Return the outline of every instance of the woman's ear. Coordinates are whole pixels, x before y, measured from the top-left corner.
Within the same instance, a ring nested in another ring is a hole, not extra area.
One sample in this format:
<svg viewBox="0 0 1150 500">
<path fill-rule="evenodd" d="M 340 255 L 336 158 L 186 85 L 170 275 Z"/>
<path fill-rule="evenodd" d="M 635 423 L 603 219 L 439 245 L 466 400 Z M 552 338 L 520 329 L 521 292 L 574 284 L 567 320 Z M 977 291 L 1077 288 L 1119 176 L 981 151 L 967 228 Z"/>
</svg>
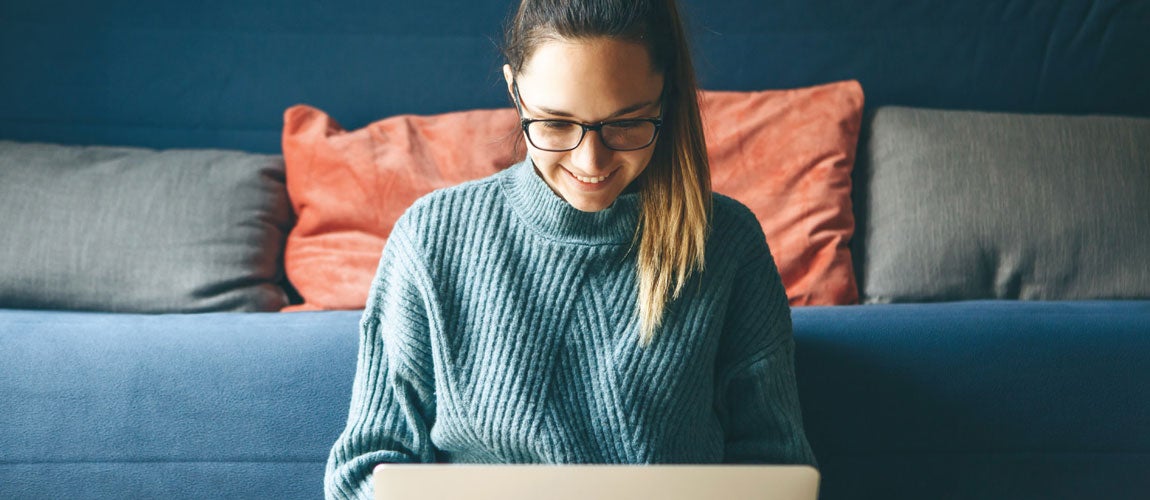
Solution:
<svg viewBox="0 0 1150 500">
<path fill-rule="evenodd" d="M 502 70 L 503 68 L 503 74 L 506 82 L 508 95 L 511 96 L 513 95 L 512 85 L 514 76 L 510 67 L 509 64 L 504 64 Z"/>
</svg>

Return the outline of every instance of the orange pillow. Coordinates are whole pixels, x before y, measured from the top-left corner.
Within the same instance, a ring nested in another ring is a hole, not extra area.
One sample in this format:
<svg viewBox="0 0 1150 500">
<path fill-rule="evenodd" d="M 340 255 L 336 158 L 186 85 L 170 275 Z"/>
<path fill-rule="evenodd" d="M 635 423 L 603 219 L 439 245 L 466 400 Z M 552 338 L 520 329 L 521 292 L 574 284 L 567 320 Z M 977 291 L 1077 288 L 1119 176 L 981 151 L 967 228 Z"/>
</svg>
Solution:
<svg viewBox="0 0 1150 500">
<path fill-rule="evenodd" d="M 395 222 L 416 199 L 436 189 L 491 175 L 527 156 L 523 145 L 516 149 L 520 136 L 517 114 L 513 109 L 479 110 L 431 116 L 402 115 L 374 122 L 359 130 L 348 132 L 321 110 L 299 104 L 286 110 L 283 143 L 288 192 L 298 220 L 286 241 L 284 261 L 286 275 L 305 302 L 301 305 L 289 306 L 285 311 L 363 308 L 384 244 Z"/>
<path fill-rule="evenodd" d="M 283 144 L 288 190 L 299 221 L 288 236 L 284 268 L 305 303 L 284 310 L 354 309 L 363 308 L 379 256 L 394 222 L 413 201 L 431 190 L 490 175 L 525 157 L 514 109 L 464 111 L 430 116 L 399 115 L 348 133 L 319 109 L 300 105 L 286 110 Z M 854 231 L 849 185 L 862 110 L 862 89 L 854 80 L 794 90 L 751 92 L 701 92 L 701 103 L 715 190 L 746 203 L 762 223 L 792 305 L 826 305 L 856 303 L 858 295 L 847 245 Z"/>
<path fill-rule="evenodd" d="M 851 179 L 864 102 L 861 85 L 856 81 L 846 81 L 797 89 L 754 92 L 704 92 L 700 100 L 712 174 L 713 190 L 739 200 L 755 213 L 763 228 L 792 305 L 837 305 L 858 303 L 858 291 L 848 245 L 855 229 L 851 200 Z"/>
</svg>

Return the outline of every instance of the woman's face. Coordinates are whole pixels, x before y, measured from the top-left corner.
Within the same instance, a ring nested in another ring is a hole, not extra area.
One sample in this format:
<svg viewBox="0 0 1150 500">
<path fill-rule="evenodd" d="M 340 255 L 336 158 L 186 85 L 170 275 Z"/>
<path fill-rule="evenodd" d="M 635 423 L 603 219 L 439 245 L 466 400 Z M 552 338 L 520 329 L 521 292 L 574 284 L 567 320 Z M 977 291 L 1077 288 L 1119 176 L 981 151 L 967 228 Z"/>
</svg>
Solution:
<svg viewBox="0 0 1150 500">
<path fill-rule="evenodd" d="M 510 93 L 513 81 L 517 84 L 523 119 L 564 119 L 590 124 L 623 119 L 654 118 L 660 115 L 663 75 L 653 69 L 646 48 L 641 45 L 607 38 L 556 40 L 542 43 L 525 63 L 520 74 L 512 76 L 510 66 L 503 66 Z M 607 148 L 600 139 L 600 132 L 588 130 L 576 149 L 563 152 L 551 152 L 538 149 L 527 140 L 529 154 L 542 177 L 555 193 L 579 210 L 590 212 L 606 209 L 646 168 L 654 150 L 654 144 L 634 151 L 617 151 Z"/>
</svg>

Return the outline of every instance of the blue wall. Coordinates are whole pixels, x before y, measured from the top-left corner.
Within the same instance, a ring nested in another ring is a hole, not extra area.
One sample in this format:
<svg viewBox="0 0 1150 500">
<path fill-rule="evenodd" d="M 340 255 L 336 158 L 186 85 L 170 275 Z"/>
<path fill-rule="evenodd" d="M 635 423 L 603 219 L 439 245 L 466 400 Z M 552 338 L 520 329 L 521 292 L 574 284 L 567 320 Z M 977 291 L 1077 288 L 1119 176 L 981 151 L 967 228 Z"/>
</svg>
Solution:
<svg viewBox="0 0 1150 500">
<path fill-rule="evenodd" d="M 508 105 L 500 81 L 497 43 L 510 2 L 341 0 L 337 2 L 237 0 L 157 1 L 0 0 L 0 139 L 174 147 L 225 147 L 267 152 L 278 151 L 283 109 L 299 102 L 321 107 L 350 129 L 398 113 L 430 113 Z M 897 0 L 691 0 L 683 2 L 696 44 L 696 64 L 705 88 L 741 90 L 792 87 L 850 78 L 861 80 L 870 108 L 887 103 L 948 108 L 1150 116 L 1150 2 L 1113 0 L 936 2 L 920 3 Z"/>
</svg>

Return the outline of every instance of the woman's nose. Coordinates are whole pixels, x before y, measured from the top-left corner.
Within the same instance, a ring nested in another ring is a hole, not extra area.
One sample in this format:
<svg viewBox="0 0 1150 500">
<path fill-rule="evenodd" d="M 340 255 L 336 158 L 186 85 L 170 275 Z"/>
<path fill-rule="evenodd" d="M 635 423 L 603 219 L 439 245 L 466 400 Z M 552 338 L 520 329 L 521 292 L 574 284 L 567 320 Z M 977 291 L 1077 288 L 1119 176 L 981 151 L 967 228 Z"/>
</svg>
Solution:
<svg viewBox="0 0 1150 500">
<path fill-rule="evenodd" d="M 573 166 L 583 171 L 584 174 L 592 175 L 597 174 L 609 167 L 608 162 L 612 151 L 604 145 L 598 131 L 588 130 L 582 141 L 575 149 L 570 152 L 570 155 Z"/>
</svg>

